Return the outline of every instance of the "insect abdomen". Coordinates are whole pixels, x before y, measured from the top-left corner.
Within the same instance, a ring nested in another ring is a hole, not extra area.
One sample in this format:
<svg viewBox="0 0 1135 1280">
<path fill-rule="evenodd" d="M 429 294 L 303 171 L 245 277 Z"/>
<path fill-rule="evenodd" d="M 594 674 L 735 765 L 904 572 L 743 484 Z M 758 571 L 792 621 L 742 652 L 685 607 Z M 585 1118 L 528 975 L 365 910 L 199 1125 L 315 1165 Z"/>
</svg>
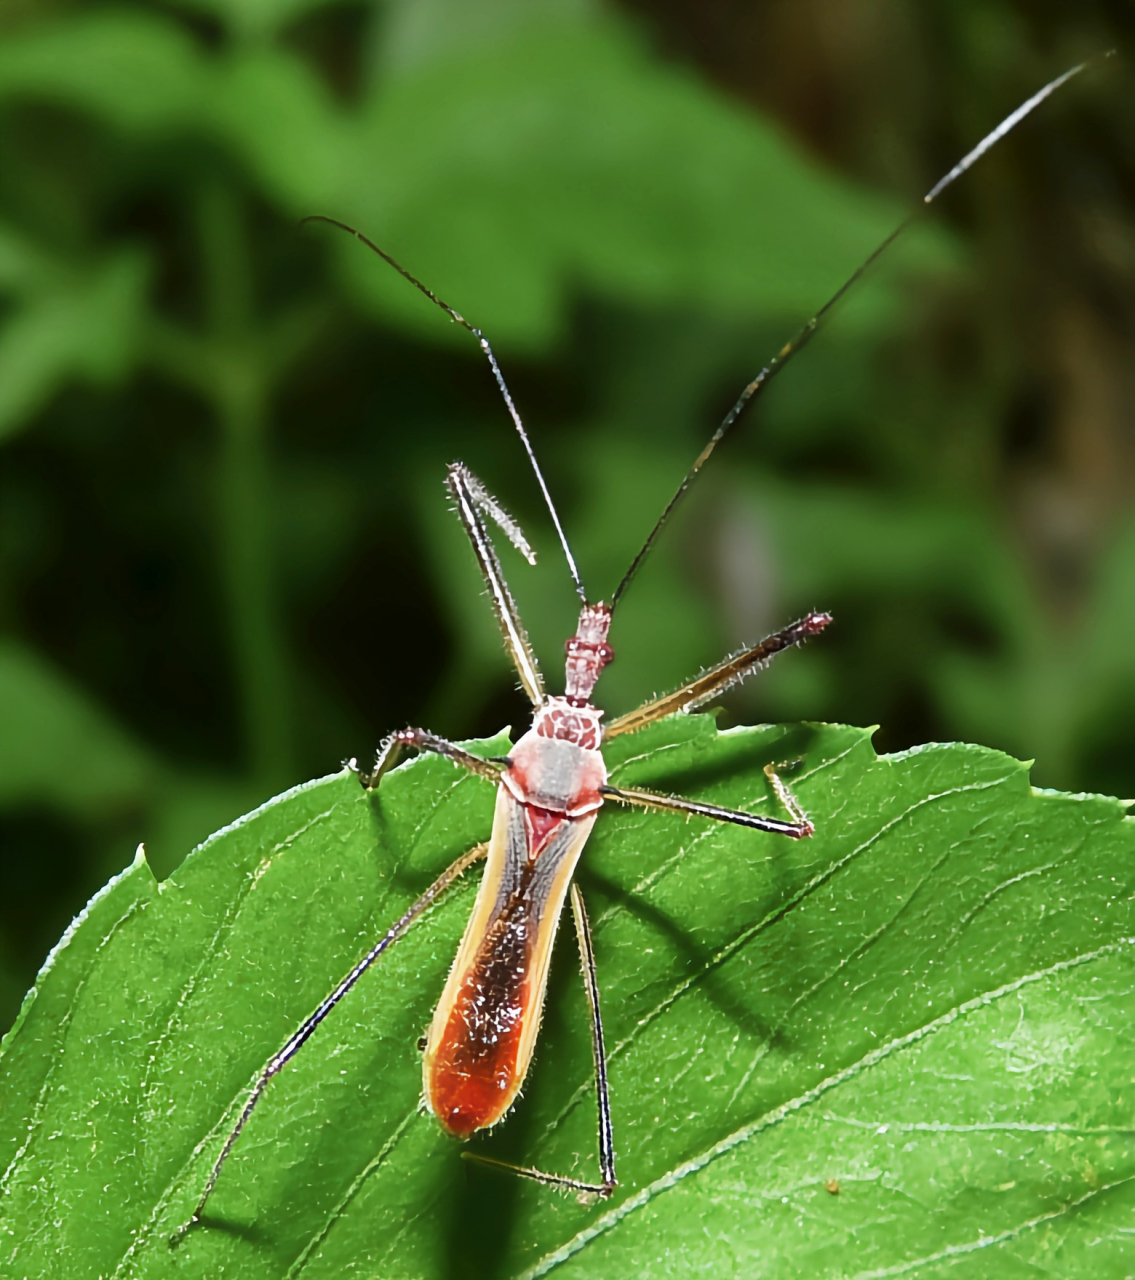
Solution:
<svg viewBox="0 0 1135 1280">
<path fill-rule="evenodd" d="M 540 839 L 533 857 L 529 855 L 534 833 L 525 807 L 503 787 L 499 791 L 487 866 L 474 910 L 429 1031 L 424 1061 L 424 1090 L 427 1103 L 445 1129 L 463 1139 L 501 1119 L 516 1098 L 528 1070 L 540 1020 L 553 941 L 574 868 L 596 817 L 559 818 L 536 809 L 551 825 L 540 824 Z"/>
<path fill-rule="evenodd" d="M 533 1010 L 529 960 L 532 939 L 526 903 L 522 899 L 511 912 L 499 918 L 486 934 L 478 954 L 451 1002 L 427 1072 L 427 1095 L 432 1110 L 447 1130 L 463 1138 L 496 1122 L 510 1106 L 520 1086 L 519 1051 L 526 1016 L 539 1018 L 539 1008 Z"/>
</svg>

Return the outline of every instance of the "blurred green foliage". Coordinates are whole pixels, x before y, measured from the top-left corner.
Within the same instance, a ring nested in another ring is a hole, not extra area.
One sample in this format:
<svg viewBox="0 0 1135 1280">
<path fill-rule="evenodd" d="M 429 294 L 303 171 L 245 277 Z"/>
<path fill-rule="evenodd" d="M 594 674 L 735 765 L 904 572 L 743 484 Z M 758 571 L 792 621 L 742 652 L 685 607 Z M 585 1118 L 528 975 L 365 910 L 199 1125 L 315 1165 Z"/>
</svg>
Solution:
<svg viewBox="0 0 1135 1280">
<path fill-rule="evenodd" d="M 163 873 L 197 840 L 277 790 L 367 752 L 391 726 L 414 721 L 451 736 L 490 732 L 523 716 L 471 560 L 440 487 L 445 462 L 461 456 L 521 519 L 542 554 L 538 570 L 507 561 L 534 640 L 553 673 L 575 602 L 519 449 L 475 345 L 353 240 L 297 220 L 321 212 L 357 224 L 491 335 L 535 439 L 592 594 L 608 594 L 676 482 L 741 384 L 836 286 L 922 191 L 1004 112 L 1077 56 L 1125 39 L 1105 8 L 1024 18 L 1008 3 L 930 4 L 916 20 L 895 6 L 765 4 L 743 19 L 725 8 L 658 5 L 637 16 L 578 0 L 389 0 L 379 3 L 205 0 L 198 3 L 11 6 L 0 20 L 0 823 L 0 1007 L 7 1016 L 69 916 L 141 840 Z M 734 698 L 734 717 L 879 722 L 881 746 L 965 736 L 1037 759 L 1036 779 L 1053 785 L 1135 791 L 1135 734 L 1124 710 L 1135 687 L 1135 525 L 1130 514 L 1131 129 L 1130 76 L 1122 66 L 1081 82 L 975 172 L 950 206 L 961 225 L 921 227 L 837 316 L 703 480 L 628 598 L 601 693 L 614 712 L 813 605 L 833 609 L 838 626 Z M 773 66 L 760 88 L 742 83 L 738 68 Z M 844 111 L 838 83 L 861 67 Z"/>
</svg>

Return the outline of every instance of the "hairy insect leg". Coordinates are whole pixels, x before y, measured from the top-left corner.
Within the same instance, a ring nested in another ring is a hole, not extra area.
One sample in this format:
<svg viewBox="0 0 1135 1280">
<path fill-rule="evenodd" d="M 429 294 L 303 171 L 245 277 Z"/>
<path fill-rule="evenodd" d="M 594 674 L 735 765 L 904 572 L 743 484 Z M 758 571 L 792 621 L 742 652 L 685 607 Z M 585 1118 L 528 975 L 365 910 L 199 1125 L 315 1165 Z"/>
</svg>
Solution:
<svg viewBox="0 0 1135 1280">
<path fill-rule="evenodd" d="M 493 376 L 529 461 L 560 541 L 574 586 L 582 602 L 586 605 L 587 599 L 574 558 L 527 432 L 492 348 L 485 334 L 435 293 L 362 232 L 336 219 L 322 215 L 313 215 L 301 221 L 326 223 L 352 235 L 374 252 L 433 303 L 476 339 L 489 364 Z M 513 535 L 516 523 L 507 518 L 499 523 L 531 561 L 535 562 L 526 543 L 522 546 Z M 482 563 L 496 608 L 499 602 L 496 584 Z M 496 518 L 501 508 L 490 498 L 483 508 Z M 534 675 L 534 688 L 541 683 L 530 648 L 528 654 Z M 527 691 L 532 692 L 524 671 L 517 661 L 518 670 Z M 515 617 L 515 607 L 505 585 L 503 592 Z M 479 481 L 473 481 L 482 496 L 489 497 Z M 500 622 L 506 633 L 506 645 L 511 646 L 505 619 Z M 450 470 L 458 470 L 470 474 L 460 463 Z M 481 552 L 474 537 L 475 548 L 480 560 Z M 532 698 L 537 705 L 542 699 L 542 688 L 541 699 Z M 527 647 L 527 638 L 523 642 Z"/>
<path fill-rule="evenodd" d="M 639 789 L 604 786 L 599 789 L 605 797 L 630 805 L 685 814 L 738 825 L 765 832 L 799 839 L 814 835 L 815 827 L 792 792 L 781 779 L 774 765 L 765 765 L 764 771 L 778 799 L 791 816 L 790 821 L 734 810 L 711 804 Z"/>
<path fill-rule="evenodd" d="M 604 740 L 624 733 L 637 731 L 670 714 L 691 711 L 766 666 L 775 655 L 822 632 L 833 621 L 828 613 L 812 612 L 788 627 L 764 639 L 756 645 L 731 656 L 673 692 L 656 699 L 613 721 L 605 730 Z"/>
<path fill-rule="evenodd" d="M 223 1167 L 270 1081 L 298 1052 L 328 1015 L 386 950 L 401 938 L 424 912 L 475 862 L 485 857 L 489 845 L 484 843 L 473 847 L 448 867 L 356 965 L 350 971 L 337 986 L 304 1021 L 282 1048 L 272 1057 L 259 1074 L 234 1125 L 215 1160 L 192 1214 L 170 1238 L 170 1246 L 176 1246 L 192 1227 L 200 1223 L 205 1207 L 216 1186 Z"/>
<path fill-rule="evenodd" d="M 481 514 L 485 510 L 491 513 L 519 549 L 531 556 L 527 545 L 514 522 L 506 515 L 480 482 L 463 464 L 456 463 L 449 466 L 446 481 L 488 590 L 489 598 L 500 628 L 504 645 L 525 692 L 535 707 L 545 701 L 543 681 L 534 653 Z"/>
<path fill-rule="evenodd" d="M 577 1192 L 584 1198 L 608 1199 L 617 1187 L 612 1122 L 607 1071 L 607 1062 L 600 1008 L 598 980 L 590 925 L 582 894 L 574 882 L 571 886 L 571 900 L 585 988 L 589 1009 L 598 1109 L 598 1140 L 601 1183 L 596 1184 L 498 1160 L 475 1153 L 463 1153 L 467 1159 L 547 1185 Z"/>
<path fill-rule="evenodd" d="M 763 770 L 781 804 L 792 817 L 796 825 L 807 830 L 801 830 L 801 835 L 810 835 L 814 833 L 814 826 L 803 810 L 797 798 L 784 782 L 774 765 L 770 763 L 765 765 Z"/>
<path fill-rule="evenodd" d="M 608 1197 L 616 1187 L 614 1144 L 607 1072 L 607 1063 L 601 1014 L 598 980 L 591 929 L 582 893 L 574 881 L 571 886 L 571 898 L 585 988 L 589 1005 L 598 1110 L 598 1140 L 600 1167 L 604 1198 Z"/>
<path fill-rule="evenodd" d="M 374 768 L 368 772 L 362 770 L 353 758 L 346 765 L 355 772 L 364 788 L 370 791 L 376 787 L 384 774 L 395 765 L 405 749 L 433 752 L 444 756 L 455 764 L 495 783 L 500 781 L 501 763 L 476 756 L 457 745 L 419 728 L 409 728 L 395 732 L 384 739 L 379 749 Z"/>
</svg>

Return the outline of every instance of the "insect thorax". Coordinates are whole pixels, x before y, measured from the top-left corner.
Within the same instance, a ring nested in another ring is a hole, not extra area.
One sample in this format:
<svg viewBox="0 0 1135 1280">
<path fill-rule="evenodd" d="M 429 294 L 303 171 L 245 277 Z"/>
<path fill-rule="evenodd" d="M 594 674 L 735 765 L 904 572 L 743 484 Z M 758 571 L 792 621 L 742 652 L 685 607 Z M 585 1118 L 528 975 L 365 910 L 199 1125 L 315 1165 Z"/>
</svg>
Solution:
<svg viewBox="0 0 1135 1280">
<path fill-rule="evenodd" d="M 510 753 L 510 764 L 501 781 L 519 802 L 577 818 L 600 807 L 602 800 L 599 790 L 606 782 L 606 770 L 600 750 L 602 712 L 589 705 L 575 706 L 566 698 L 552 698 L 537 711 L 532 728 L 520 739 Z"/>
</svg>

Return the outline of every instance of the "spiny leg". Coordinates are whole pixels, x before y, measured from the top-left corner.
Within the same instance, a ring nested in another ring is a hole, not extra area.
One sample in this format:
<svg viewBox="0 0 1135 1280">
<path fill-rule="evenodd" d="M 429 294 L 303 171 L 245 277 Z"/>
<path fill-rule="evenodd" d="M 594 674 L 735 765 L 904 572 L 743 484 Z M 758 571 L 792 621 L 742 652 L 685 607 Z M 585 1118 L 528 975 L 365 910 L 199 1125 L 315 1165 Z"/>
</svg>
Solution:
<svg viewBox="0 0 1135 1280">
<path fill-rule="evenodd" d="M 612 1122 L 607 1071 L 607 1061 L 601 1016 L 598 981 L 591 930 L 582 894 L 577 884 L 571 884 L 571 899 L 585 989 L 588 1001 L 597 1096 L 599 1161 L 602 1183 L 596 1184 L 498 1160 L 475 1153 L 464 1153 L 467 1159 L 509 1172 L 543 1184 L 578 1192 L 582 1197 L 608 1199 L 617 1187 Z"/>
<path fill-rule="evenodd" d="M 477 562 L 487 586 L 490 600 L 500 628 L 506 651 L 519 677 L 522 687 L 534 706 L 541 706 L 545 700 L 543 681 L 531 644 L 519 616 L 519 612 L 506 581 L 481 512 L 488 511 L 522 553 L 534 564 L 534 558 L 516 524 L 500 507 L 476 477 L 462 463 L 454 463 L 448 469 L 446 484 L 454 499 L 456 510 L 470 540 Z"/>
<path fill-rule="evenodd" d="M 337 986 L 304 1021 L 288 1041 L 266 1064 L 257 1078 L 234 1125 L 215 1160 L 192 1214 L 170 1238 L 171 1247 L 177 1245 L 192 1227 L 199 1223 L 207 1203 L 215 1188 L 224 1165 L 269 1083 L 302 1047 L 328 1015 L 383 953 L 406 933 L 410 927 L 468 867 L 485 856 L 489 845 L 481 843 L 459 857 L 407 910 L 379 941 L 350 971 Z"/>
<path fill-rule="evenodd" d="M 604 1191 L 599 1193 L 606 1199 L 616 1187 L 614 1144 L 607 1072 L 607 1062 L 600 1006 L 599 988 L 590 923 L 581 891 L 574 881 L 571 887 L 571 899 L 581 960 L 582 972 L 589 1005 L 598 1108 L 598 1137 L 600 1168 Z"/>
<path fill-rule="evenodd" d="M 782 780 L 773 765 L 769 764 L 763 768 L 778 799 L 791 816 L 791 821 L 768 817 L 697 801 L 637 789 L 606 786 L 600 788 L 601 794 L 624 804 L 680 813 L 738 825 L 765 832 L 796 838 L 805 838 L 814 834 L 815 827 L 803 810 L 795 796 Z"/>
<path fill-rule="evenodd" d="M 770 763 L 765 765 L 763 770 L 780 802 L 792 817 L 795 823 L 801 830 L 800 835 L 810 835 L 814 833 L 814 826 L 803 810 L 796 796 L 787 786 L 777 771 L 777 767 Z"/>
<path fill-rule="evenodd" d="M 384 774 L 396 764 L 404 750 L 408 748 L 440 754 L 460 766 L 495 783 L 499 782 L 503 762 L 476 756 L 457 745 L 419 728 L 406 728 L 390 735 L 381 743 L 374 768 L 369 772 L 362 771 L 354 759 L 347 761 L 347 767 L 354 771 L 365 789 L 374 790 Z"/>
<path fill-rule="evenodd" d="M 764 639 L 758 644 L 731 656 L 673 692 L 656 699 L 613 721 L 605 730 L 604 740 L 620 734 L 639 730 L 668 715 L 678 712 L 689 712 L 761 669 L 778 653 L 821 633 L 833 621 L 827 613 L 812 612 L 790 626 Z"/>
</svg>

